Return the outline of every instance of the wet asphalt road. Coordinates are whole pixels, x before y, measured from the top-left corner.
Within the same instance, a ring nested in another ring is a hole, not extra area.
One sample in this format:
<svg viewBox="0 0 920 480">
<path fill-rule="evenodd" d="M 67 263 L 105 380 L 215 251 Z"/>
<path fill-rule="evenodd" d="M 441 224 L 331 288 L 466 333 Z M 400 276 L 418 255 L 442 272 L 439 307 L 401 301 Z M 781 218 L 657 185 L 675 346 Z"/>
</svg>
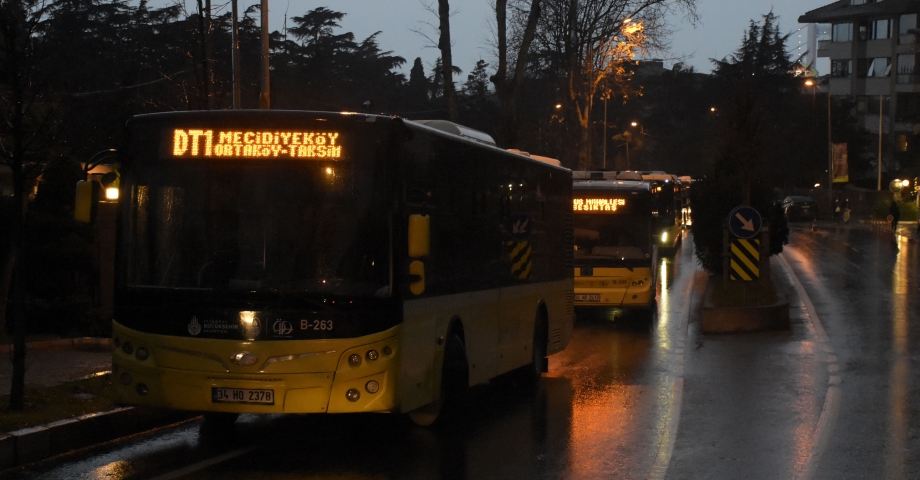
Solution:
<svg viewBox="0 0 920 480">
<path fill-rule="evenodd" d="M 3 478 L 69 478 L 460 479 L 695 479 L 699 478 L 914 479 L 920 475 L 918 396 L 920 388 L 917 343 L 920 339 L 920 282 L 917 277 L 920 243 L 893 244 L 883 233 L 858 228 L 809 230 L 794 228 L 791 245 L 771 264 L 790 303 L 791 331 L 705 336 L 699 330 L 699 311 L 707 276 L 698 270 L 689 240 L 673 258 L 660 260 L 658 316 L 652 323 L 628 315 L 611 320 L 612 312 L 580 312 L 573 339 L 567 350 L 550 358 L 550 371 L 535 390 L 507 378 L 472 388 L 466 410 L 456 423 L 438 431 L 413 427 L 400 416 L 244 416 L 231 431 L 213 431 L 196 420 L 7 473 Z"/>
</svg>

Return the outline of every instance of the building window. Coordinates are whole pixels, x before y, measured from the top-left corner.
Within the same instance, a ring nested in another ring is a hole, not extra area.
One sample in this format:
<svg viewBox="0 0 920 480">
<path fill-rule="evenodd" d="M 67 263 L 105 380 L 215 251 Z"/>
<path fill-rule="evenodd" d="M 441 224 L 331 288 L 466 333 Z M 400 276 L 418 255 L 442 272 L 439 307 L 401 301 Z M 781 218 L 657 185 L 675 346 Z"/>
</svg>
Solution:
<svg viewBox="0 0 920 480">
<path fill-rule="evenodd" d="M 897 56 L 897 83 L 901 84 L 918 83 L 916 74 L 917 66 L 917 58 L 915 54 L 902 54 Z"/>
<path fill-rule="evenodd" d="M 917 13 L 912 13 L 910 14 L 904 14 L 900 16 L 899 27 L 899 34 L 904 35 L 909 34 L 908 30 L 917 28 Z"/>
<path fill-rule="evenodd" d="M 868 67 L 865 77 L 886 77 L 890 75 L 891 66 L 889 57 L 873 58 L 868 63 Z"/>
<path fill-rule="evenodd" d="M 917 122 L 920 118 L 920 93 L 898 93 L 897 96 L 896 121 L 901 122 L 908 121 Z"/>
<path fill-rule="evenodd" d="M 831 24 L 818 24 L 817 27 L 816 41 L 828 41 L 832 40 L 832 36 L 831 32 L 832 26 Z"/>
<path fill-rule="evenodd" d="M 831 75 L 834 77 L 849 77 L 851 69 L 851 60 L 847 59 L 843 59 L 839 60 L 831 60 Z"/>
<path fill-rule="evenodd" d="M 832 41 L 837 42 L 847 42 L 852 40 L 852 23 L 843 23 L 841 24 L 834 24 L 832 32 Z"/>
<path fill-rule="evenodd" d="M 871 39 L 886 39 L 890 38 L 891 26 L 891 19 L 881 19 L 879 20 L 875 20 L 871 22 Z"/>
<path fill-rule="evenodd" d="M 888 96 L 867 96 L 867 114 L 872 115 L 878 115 L 880 106 L 879 105 L 880 99 L 882 103 L 883 115 L 888 115 L 890 111 L 890 104 Z"/>
</svg>

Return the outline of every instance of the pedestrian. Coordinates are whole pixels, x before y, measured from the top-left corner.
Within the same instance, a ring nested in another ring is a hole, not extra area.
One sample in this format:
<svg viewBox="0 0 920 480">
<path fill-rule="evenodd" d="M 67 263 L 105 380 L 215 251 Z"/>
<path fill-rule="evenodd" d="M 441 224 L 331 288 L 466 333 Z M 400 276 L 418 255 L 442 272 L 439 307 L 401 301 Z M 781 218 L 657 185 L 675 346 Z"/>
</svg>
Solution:
<svg viewBox="0 0 920 480">
<path fill-rule="evenodd" d="M 891 220 L 891 227 L 893 232 L 897 235 L 897 228 L 900 216 L 900 210 L 896 200 L 892 199 L 890 206 L 889 212 Z"/>
<path fill-rule="evenodd" d="M 839 223 L 839 219 L 841 211 L 841 207 L 839 203 L 839 198 L 835 197 L 834 203 L 833 216 L 833 223 L 835 224 Z"/>
<path fill-rule="evenodd" d="M 851 211 L 849 207 L 849 200 L 845 199 L 843 203 L 843 218 L 844 224 L 847 224 L 849 220 L 851 215 Z"/>
</svg>

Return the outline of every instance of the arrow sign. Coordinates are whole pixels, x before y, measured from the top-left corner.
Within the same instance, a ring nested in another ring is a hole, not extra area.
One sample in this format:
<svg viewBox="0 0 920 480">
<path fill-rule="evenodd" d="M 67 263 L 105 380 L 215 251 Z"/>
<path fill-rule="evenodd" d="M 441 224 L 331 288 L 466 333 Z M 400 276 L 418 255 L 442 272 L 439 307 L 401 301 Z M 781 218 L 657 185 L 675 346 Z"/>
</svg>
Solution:
<svg viewBox="0 0 920 480">
<path fill-rule="evenodd" d="M 759 233 L 762 225 L 762 216 L 754 209 L 747 206 L 738 206 L 733 209 L 729 215 L 728 222 L 730 231 L 735 237 L 746 239 L 753 237 Z"/>
<path fill-rule="evenodd" d="M 743 226 L 741 227 L 743 230 L 747 230 L 752 232 L 756 229 L 754 229 L 753 221 L 747 219 L 739 213 L 736 213 L 735 216 L 737 218 L 742 222 Z"/>
</svg>

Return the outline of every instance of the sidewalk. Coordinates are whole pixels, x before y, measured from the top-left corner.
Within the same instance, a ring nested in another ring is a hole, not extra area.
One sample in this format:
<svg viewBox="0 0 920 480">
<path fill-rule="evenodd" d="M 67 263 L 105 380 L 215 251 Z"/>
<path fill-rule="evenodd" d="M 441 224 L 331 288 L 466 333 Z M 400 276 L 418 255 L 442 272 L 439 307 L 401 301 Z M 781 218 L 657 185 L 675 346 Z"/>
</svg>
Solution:
<svg viewBox="0 0 920 480">
<path fill-rule="evenodd" d="M 130 407 L 122 407 L 106 412 L 98 412 L 13 432 L 0 432 L 0 473 L 7 469 L 43 460 L 62 453 L 99 444 L 122 437 L 145 431 L 194 417 L 197 413 Z M 50 386 L 108 372 L 111 368 L 111 339 L 81 338 L 27 343 L 25 380 L 27 386 Z M 11 345 L 0 345 L 0 394 L 8 395 L 11 387 Z"/>
<path fill-rule="evenodd" d="M 111 339 L 87 338 L 80 338 L 27 343 L 25 382 L 27 386 L 50 386 L 82 378 L 91 375 L 108 372 L 111 368 Z M 11 345 L 0 345 L 0 395 L 9 394 L 12 378 Z"/>
</svg>

